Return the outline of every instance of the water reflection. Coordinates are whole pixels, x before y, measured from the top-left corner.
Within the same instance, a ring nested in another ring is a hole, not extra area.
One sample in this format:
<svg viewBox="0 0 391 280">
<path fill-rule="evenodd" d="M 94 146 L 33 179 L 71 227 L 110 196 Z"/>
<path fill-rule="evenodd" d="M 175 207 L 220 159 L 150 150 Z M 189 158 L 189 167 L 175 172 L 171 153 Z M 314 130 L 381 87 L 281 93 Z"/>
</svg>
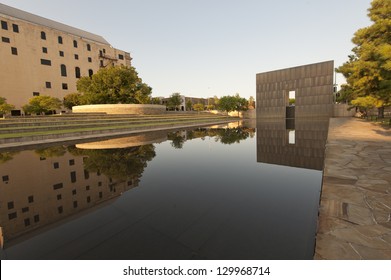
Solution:
<svg viewBox="0 0 391 280">
<path fill-rule="evenodd" d="M 300 125 L 295 123 L 295 144 L 289 144 L 289 131 L 279 140 L 280 132 L 271 125 L 260 126 L 261 137 L 255 137 L 255 124 L 237 123 L 236 124 L 144 135 L 138 135 L 70 146 L 63 146 L 47 149 L 22 151 L 0 166 L 4 182 L 0 187 L 0 199 L 1 225 L 5 236 L 4 257 L 10 259 L 307 259 L 312 258 L 321 175 L 319 171 L 259 163 L 254 149 L 256 145 L 284 141 L 284 145 L 299 146 L 302 138 L 298 132 Z M 286 130 L 285 121 L 281 126 Z M 25 170 L 22 177 L 20 170 Z"/>
<path fill-rule="evenodd" d="M 174 148 L 182 148 L 185 141 L 199 138 L 212 137 L 223 143 L 234 143 L 254 135 L 255 128 L 239 127 L 242 123 L 237 123 L 230 128 L 226 125 L 190 130 L 153 132 L 125 137 L 68 146 L 57 146 L 19 152 L 5 152 L 0 155 L 3 184 L 0 188 L 1 226 L 4 230 L 4 240 L 8 241 L 43 226 L 48 225 L 112 199 L 133 188 L 138 186 L 141 177 L 149 162 L 156 156 L 154 143 L 160 143 L 168 139 Z M 20 170 L 25 170 L 22 176 Z"/>
<path fill-rule="evenodd" d="M 328 119 L 302 119 L 298 119 L 262 120 L 257 120 L 257 161 L 259 162 L 296 167 L 319 170 L 323 170 L 324 154 L 324 149 L 327 136 L 328 126 Z"/>
</svg>

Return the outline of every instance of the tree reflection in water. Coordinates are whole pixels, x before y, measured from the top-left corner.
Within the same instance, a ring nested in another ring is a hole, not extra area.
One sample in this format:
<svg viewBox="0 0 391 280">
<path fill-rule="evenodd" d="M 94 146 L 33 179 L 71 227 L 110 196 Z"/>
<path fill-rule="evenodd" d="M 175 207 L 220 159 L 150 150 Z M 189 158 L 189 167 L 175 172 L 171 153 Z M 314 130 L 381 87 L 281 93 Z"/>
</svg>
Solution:
<svg viewBox="0 0 391 280">
<path fill-rule="evenodd" d="M 168 140 L 171 140 L 171 144 L 174 148 L 178 149 L 182 149 L 184 144 L 186 141 L 198 138 L 205 140 L 206 137 L 214 138 L 216 142 L 221 142 L 222 144 L 226 144 L 241 143 L 239 142 L 246 139 L 249 137 L 253 138 L 255 134 L 255 128 L 241 127 L 239 126 L 234 128 L 200 128 L 192 130 L 186 131 L 180 131 L 172 132 L 168 133 Z"/>
</svg>

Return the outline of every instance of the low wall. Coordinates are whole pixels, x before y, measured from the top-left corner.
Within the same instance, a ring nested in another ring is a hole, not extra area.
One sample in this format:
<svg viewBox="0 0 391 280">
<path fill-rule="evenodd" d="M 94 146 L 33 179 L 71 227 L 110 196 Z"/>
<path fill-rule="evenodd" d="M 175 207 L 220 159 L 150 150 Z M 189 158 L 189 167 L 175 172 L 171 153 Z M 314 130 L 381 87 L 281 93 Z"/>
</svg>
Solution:
<svg viewBox="0 0 391 280">
<path fill-rule="evenodd" d="M 161 105 L 149 104 L 97 104 L 93 105 L 81 105 L 72 107 L 72 113 L 95 113 L 118 114 L 138 114 L 143 115 L 160 114 L 164 114 L 166 111 L 166 106 Z"/>
<path fill-rule="evenodd" d="M 349 109 L 348 111 L 349 105 L 345 104 L 334 104 L 333 113 L 333 117 L 351 117 L 355 115 L 355 110 L 353 109 L 349 111 Z"/>
</svg>

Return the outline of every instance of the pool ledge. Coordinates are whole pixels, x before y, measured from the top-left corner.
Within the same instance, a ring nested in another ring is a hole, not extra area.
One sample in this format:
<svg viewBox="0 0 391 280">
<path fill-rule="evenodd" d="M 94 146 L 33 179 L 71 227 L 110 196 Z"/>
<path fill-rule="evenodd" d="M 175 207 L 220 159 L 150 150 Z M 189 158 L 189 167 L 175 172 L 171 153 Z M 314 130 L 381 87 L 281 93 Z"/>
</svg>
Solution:
<svg viewBox="0 0 391 280">
<path fill-rule="evenodd" d="M 367 259 L 378 260 L 382 259 L 391 260 L 391 254 L 391 131 L 369 122 L 354 118 L 334 118 L 330 120 L 328 136 L 326 146 L 322 188 L 320 203 L 319 216 L 314 259 L 343 260 Z"/>
</svg>

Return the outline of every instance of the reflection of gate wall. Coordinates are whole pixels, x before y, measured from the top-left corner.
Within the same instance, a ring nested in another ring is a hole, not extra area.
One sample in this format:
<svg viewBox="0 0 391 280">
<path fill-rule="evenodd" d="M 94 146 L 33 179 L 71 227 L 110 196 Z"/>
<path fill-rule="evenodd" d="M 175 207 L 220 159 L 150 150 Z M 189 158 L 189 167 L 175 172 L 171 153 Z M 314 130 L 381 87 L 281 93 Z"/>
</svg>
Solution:
<svg viewBox="0 0 391 280">
<path fill-rule="evenodd" d="M 265 163 L 312 169 L 319 170 L 323 170 L 324 154 L 324 149 L 327 136 L 328 126 L 328 118 L 313 120 L 301 119 L 295 120 L 295 144 L 289 144 L 289 129 L 287 130 L 285 119 L 257 121 L 257 161 Z"/>
<path fill-rule="evenodd" d="M 286 118 L 286 106 L 288 106 L 289 95 L 289 91 L 295 91 L 295 118 L 306 117 L 331 117 L 333 112 L 333 81 L 334 61 L 329 61 L 297 67 L 256 74 L 256 91 L 257 117 L 266 118 Z"/>
</svg>

